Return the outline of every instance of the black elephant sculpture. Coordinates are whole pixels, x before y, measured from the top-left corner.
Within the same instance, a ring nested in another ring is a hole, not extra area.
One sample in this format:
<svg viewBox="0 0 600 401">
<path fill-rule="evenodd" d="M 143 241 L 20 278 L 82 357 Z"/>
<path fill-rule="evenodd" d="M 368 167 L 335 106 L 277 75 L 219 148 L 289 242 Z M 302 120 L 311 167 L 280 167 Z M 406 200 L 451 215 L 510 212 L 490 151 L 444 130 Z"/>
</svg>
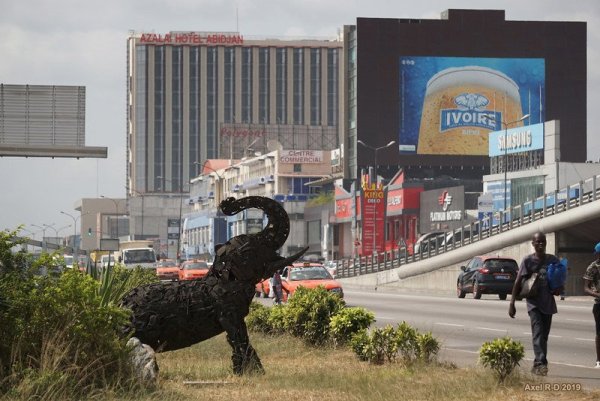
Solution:
<svg viewBox="0 0 600 401">
<path fill-rule="evenodd" d="M 290 227 L 289 218 L 283 207 L 273 199 L 257 196 L 251 196 L 239 199 L 227 198 L 218 205 L 224 214 L 233 215 L 250 208 L 262 209 L 269 219 L 266 226 L 260 233 L 237 235 L 224 244 L 216 246 L 214 262 L 207 275 L 199 280 L 150 284 L 133 289 L 122 299 L 122 306 L 132 311 L 131 324 L 124 330 L 127 335 L 132 335 L 158 352 L 181 349 L 226 332 L 227 340 L 233 350 L 232 358 L 234 374 L 242 374 L 249 372 L 264 372 L 260 359 L 251 345 L 244 319 L 247 315 L 255 292 L 255 286 L 260 280 L 269 278 L 278 270 L 295 262 L 309 247 L 287 258 L 278 255 L 277 251 L 287 239 Z"/>
</svg>

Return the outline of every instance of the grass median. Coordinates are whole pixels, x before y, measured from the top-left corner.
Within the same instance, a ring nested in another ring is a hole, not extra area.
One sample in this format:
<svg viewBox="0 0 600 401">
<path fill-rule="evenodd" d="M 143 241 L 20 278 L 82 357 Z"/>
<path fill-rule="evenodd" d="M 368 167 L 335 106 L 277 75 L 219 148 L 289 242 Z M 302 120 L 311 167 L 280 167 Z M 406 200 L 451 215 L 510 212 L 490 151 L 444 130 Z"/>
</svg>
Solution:
<svg viewBox="0 0 600 401">
<path fill-rule="evenodd" d="M 156 391 L 136 395 L 130 399 L 178 401 L 183 400 L 269 400 L 301 401 L 312 400 L 326 401 L 381 400 L 463 400 L 467 399 L 488 400 L 600 400 L 600 391 L 589 392 L 572 389 L 562 391 L 551 388 L 535 387 L 545 382 L 528 375 L 511 376 L 504 384 L 500 385 L 490 370 L 477 366 L 468 369 L 458 368 L 446 360 L 426 365 L 417 364 L 407 367 L 399 363 L 378 365 L 360 362 L 349 349 L 316 348 L 304 345 L 301 340 L 288 336 L 271 336 L 252 333 L 251 340 L 262 361 L 267 374 L 239 377 L 232 374 L 231 365 L 231 350 L 223 335 L 185 349 L 159 354 L 160 381 Z M 121 400 L 125 398 L 105 393 L 103 399 Z"/>
</svg>

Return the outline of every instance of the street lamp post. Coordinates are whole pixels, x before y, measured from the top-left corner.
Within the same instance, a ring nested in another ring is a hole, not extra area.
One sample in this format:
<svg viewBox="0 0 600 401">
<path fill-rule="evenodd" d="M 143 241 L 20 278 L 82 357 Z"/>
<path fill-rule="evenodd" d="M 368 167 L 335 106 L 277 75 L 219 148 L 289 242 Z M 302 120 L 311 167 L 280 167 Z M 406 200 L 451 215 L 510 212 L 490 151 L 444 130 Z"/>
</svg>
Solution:
<svg viewBox="0 0 600 401">
<path fill-rule="evenodd" d="M 142 198 L 141 213 L 141 235 L 143 238 L 144 234 L 144 201 L 145 195 L 136 190 L 132 189 L 130 189 L 132 192 L 137 194 Z"/>
<path fill-rule="evenodd" d="M 44 224 L 43 223 L 43 227 L 38 225 L 32 224 L 30 225 L 37 228 L 38 228 L 42 230 L 42 251 L 45 252 L 46 250 L 46 243 L 45 239 L 46 235 L 45 233 L 47 228 L 49 228 L 55 225 L 55 223 L 50 224 L 52 225 Z"/>
<path fill-rule="evenodd" d="M 59 237 L 59 233 L 60 231 L 65 229 L 71 226 L 69 225 L 65 226 L 58 229 L 55 228 L 49 225 L 48 224 L 48 228 L 51 228 L 55 233 L 55 239 L 58 239 Z M 55 245 L 59 245 L 61 244 L 57 244 Z"/>
<path fill-rule="evenodd" d="M 508 147 L 507 144 L 508 126 L 522 121 L 529 117 L 531 115 L 527 114 L 519 119 L 511 122 L 507 122 L 501 121 L 505 128 L 504 139 L 504 209 L 503 209 L 506 214 L 507 206 L 507 171 L 508 167 L 507 156 Z"/>
<path fill-rule="evenodd" d="M 114 199 L 106 197 L 107 196 L 101 195 L 100 194 L 100 198 L 106 199 L 111 201 L 115 204 L 116 228 L 116 238 L 119 239 L 119 214 L 118 201 Z"/>
<path fill-rule="evenodd" d="M 220 190 L 222 187 L 223 178 L 219 173 L 219 172 L 210 166 L 206 165 L 206 164 L 208 160 L 206 160 L 202 163 L 198 162 L 194 162 L 194 164 L 200 166 L 200 170 L 199 174 L 202 174 L 202 172 L 205 168 L 215 173 L 218 178 L 220 186 L 218 189 L 216 185 L 215 186 L 215 202 L 218 206 L 219 203 L 221 198 L 220 194 Z"/>
<path fill-rule="evenodd" d="M 367 144 L 361 140 L 357 140 L 357 143 L 361 144 L 361 145 L 374 151 L 374 183 L 377 184 L 377 152 L 382 149 L 392 146 L 396 142 L 393 140 L 384 146 L 376 147 L 371 146 Z M 373 253 L 376 254 L 376 213 L 373 209 Z"/>
<path fill-rule="evenodd" d="M 73 241 L 73 248 L 74 260 L 76 261 L 80 260 L 78 258 L 78 251 L 76 235 L 77 231 L 77 220 L 83 215 L 89 214 L 89 212 L 87 212 L 76 217 L 70 214 L 63 211 L 60 211 L 60 213 L 69 216 L 73 221 L 74 232 Z"/>
<path fill-rule="evenodd" d="M 181 243 L 182 227 L 182 222 L 181 224 L 182 216 L 182 211 L 183 195 L 179 200 L 179 225 L 178 232 L 177 245 L 176 256 L 176 260 L 179 265 L 180 262 L 180 247 Z M 168 182 L 172 182 L 172 180 L 170 180 L 161 176 L 157 176 L 156 178 L 164 180 Z"/>
</svg>

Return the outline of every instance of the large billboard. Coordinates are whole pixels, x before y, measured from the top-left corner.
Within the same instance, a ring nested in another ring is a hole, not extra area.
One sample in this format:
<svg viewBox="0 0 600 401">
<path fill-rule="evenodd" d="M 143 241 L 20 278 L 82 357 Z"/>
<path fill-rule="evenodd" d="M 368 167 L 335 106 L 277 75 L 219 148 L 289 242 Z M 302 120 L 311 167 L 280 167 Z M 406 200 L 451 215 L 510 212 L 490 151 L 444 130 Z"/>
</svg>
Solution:
<svg viewBox="0 0 600 401">
<path fill-rule="evenodd" d="M 489 173 L 490 163 L 486 133 L 505 130 L 502 122 L 512 122 L 527 114 L 532 115 L 521 123 L 510 124 L 509 129 L 552 120 L 560 120 L 560 152 L 562 161 L 585 162 L 587 154 L 587 136 L 586 127 L 587 27 L 585 22 L 539 21 L 508 21 L 503 10 L 452 10 L 445 11 L 439 19 L 358 18 L 356 26 L 346 30 L 345 45 L 349 54 L 355 54 L 347 65 L 348 105 L 347 127 L 348 143 L 352 144 L 352 135 L 375 149 L 394 140 L 396 145 L 380 149 L 377 154 L 380 174 L 396 172 L 398 166 L 423 176 L 431 176 L 434 172 L 474 176 Z M 348 167 L 356 170 L 355 175 L 374 162 L 374 151 L 362 145 L 349 146 L 347 157 Z M 473 72 L 464 72 L 469 66 Z M 512 112 L 508 105 L 512 101 Z"/>
<path fill-rule="evenodd" d="M 401 103 L 398 143 L 400 152 L 436 155 L 488 155 L 489 133 L 517 123 L 525 114 L 530 116 L 524 123 L 544 122 L 545 62 L 540 58 L 489 58 L 400 56 L 399 61 L 399 87 Z"/>
</svg>

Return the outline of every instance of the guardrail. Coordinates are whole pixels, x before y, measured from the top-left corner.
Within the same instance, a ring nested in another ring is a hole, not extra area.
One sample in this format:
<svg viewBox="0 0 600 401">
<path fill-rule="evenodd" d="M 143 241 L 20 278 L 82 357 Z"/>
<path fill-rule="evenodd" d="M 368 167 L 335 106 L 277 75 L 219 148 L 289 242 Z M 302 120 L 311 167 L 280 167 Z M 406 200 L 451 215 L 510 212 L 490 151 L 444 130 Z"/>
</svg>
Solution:
<svg viewBox="0 0 600 401">
<path fill-rule="evenodd" d="M 470 224 L 429 239 L 425 251 L 409 255 L 406 249 L 398 249 L 383 253 L 338 261 L 336 277 L 345 278 L 393 269 L 406 264 L 426 259 L 482 240 L 531 223 L 552 215 L 558 214 L 589 203 L 600 200 L 600 174 L 586 180 L 546 194 L 540 197 L 509 209 L 494 216 L 475 221 Z"/>
</svg>

